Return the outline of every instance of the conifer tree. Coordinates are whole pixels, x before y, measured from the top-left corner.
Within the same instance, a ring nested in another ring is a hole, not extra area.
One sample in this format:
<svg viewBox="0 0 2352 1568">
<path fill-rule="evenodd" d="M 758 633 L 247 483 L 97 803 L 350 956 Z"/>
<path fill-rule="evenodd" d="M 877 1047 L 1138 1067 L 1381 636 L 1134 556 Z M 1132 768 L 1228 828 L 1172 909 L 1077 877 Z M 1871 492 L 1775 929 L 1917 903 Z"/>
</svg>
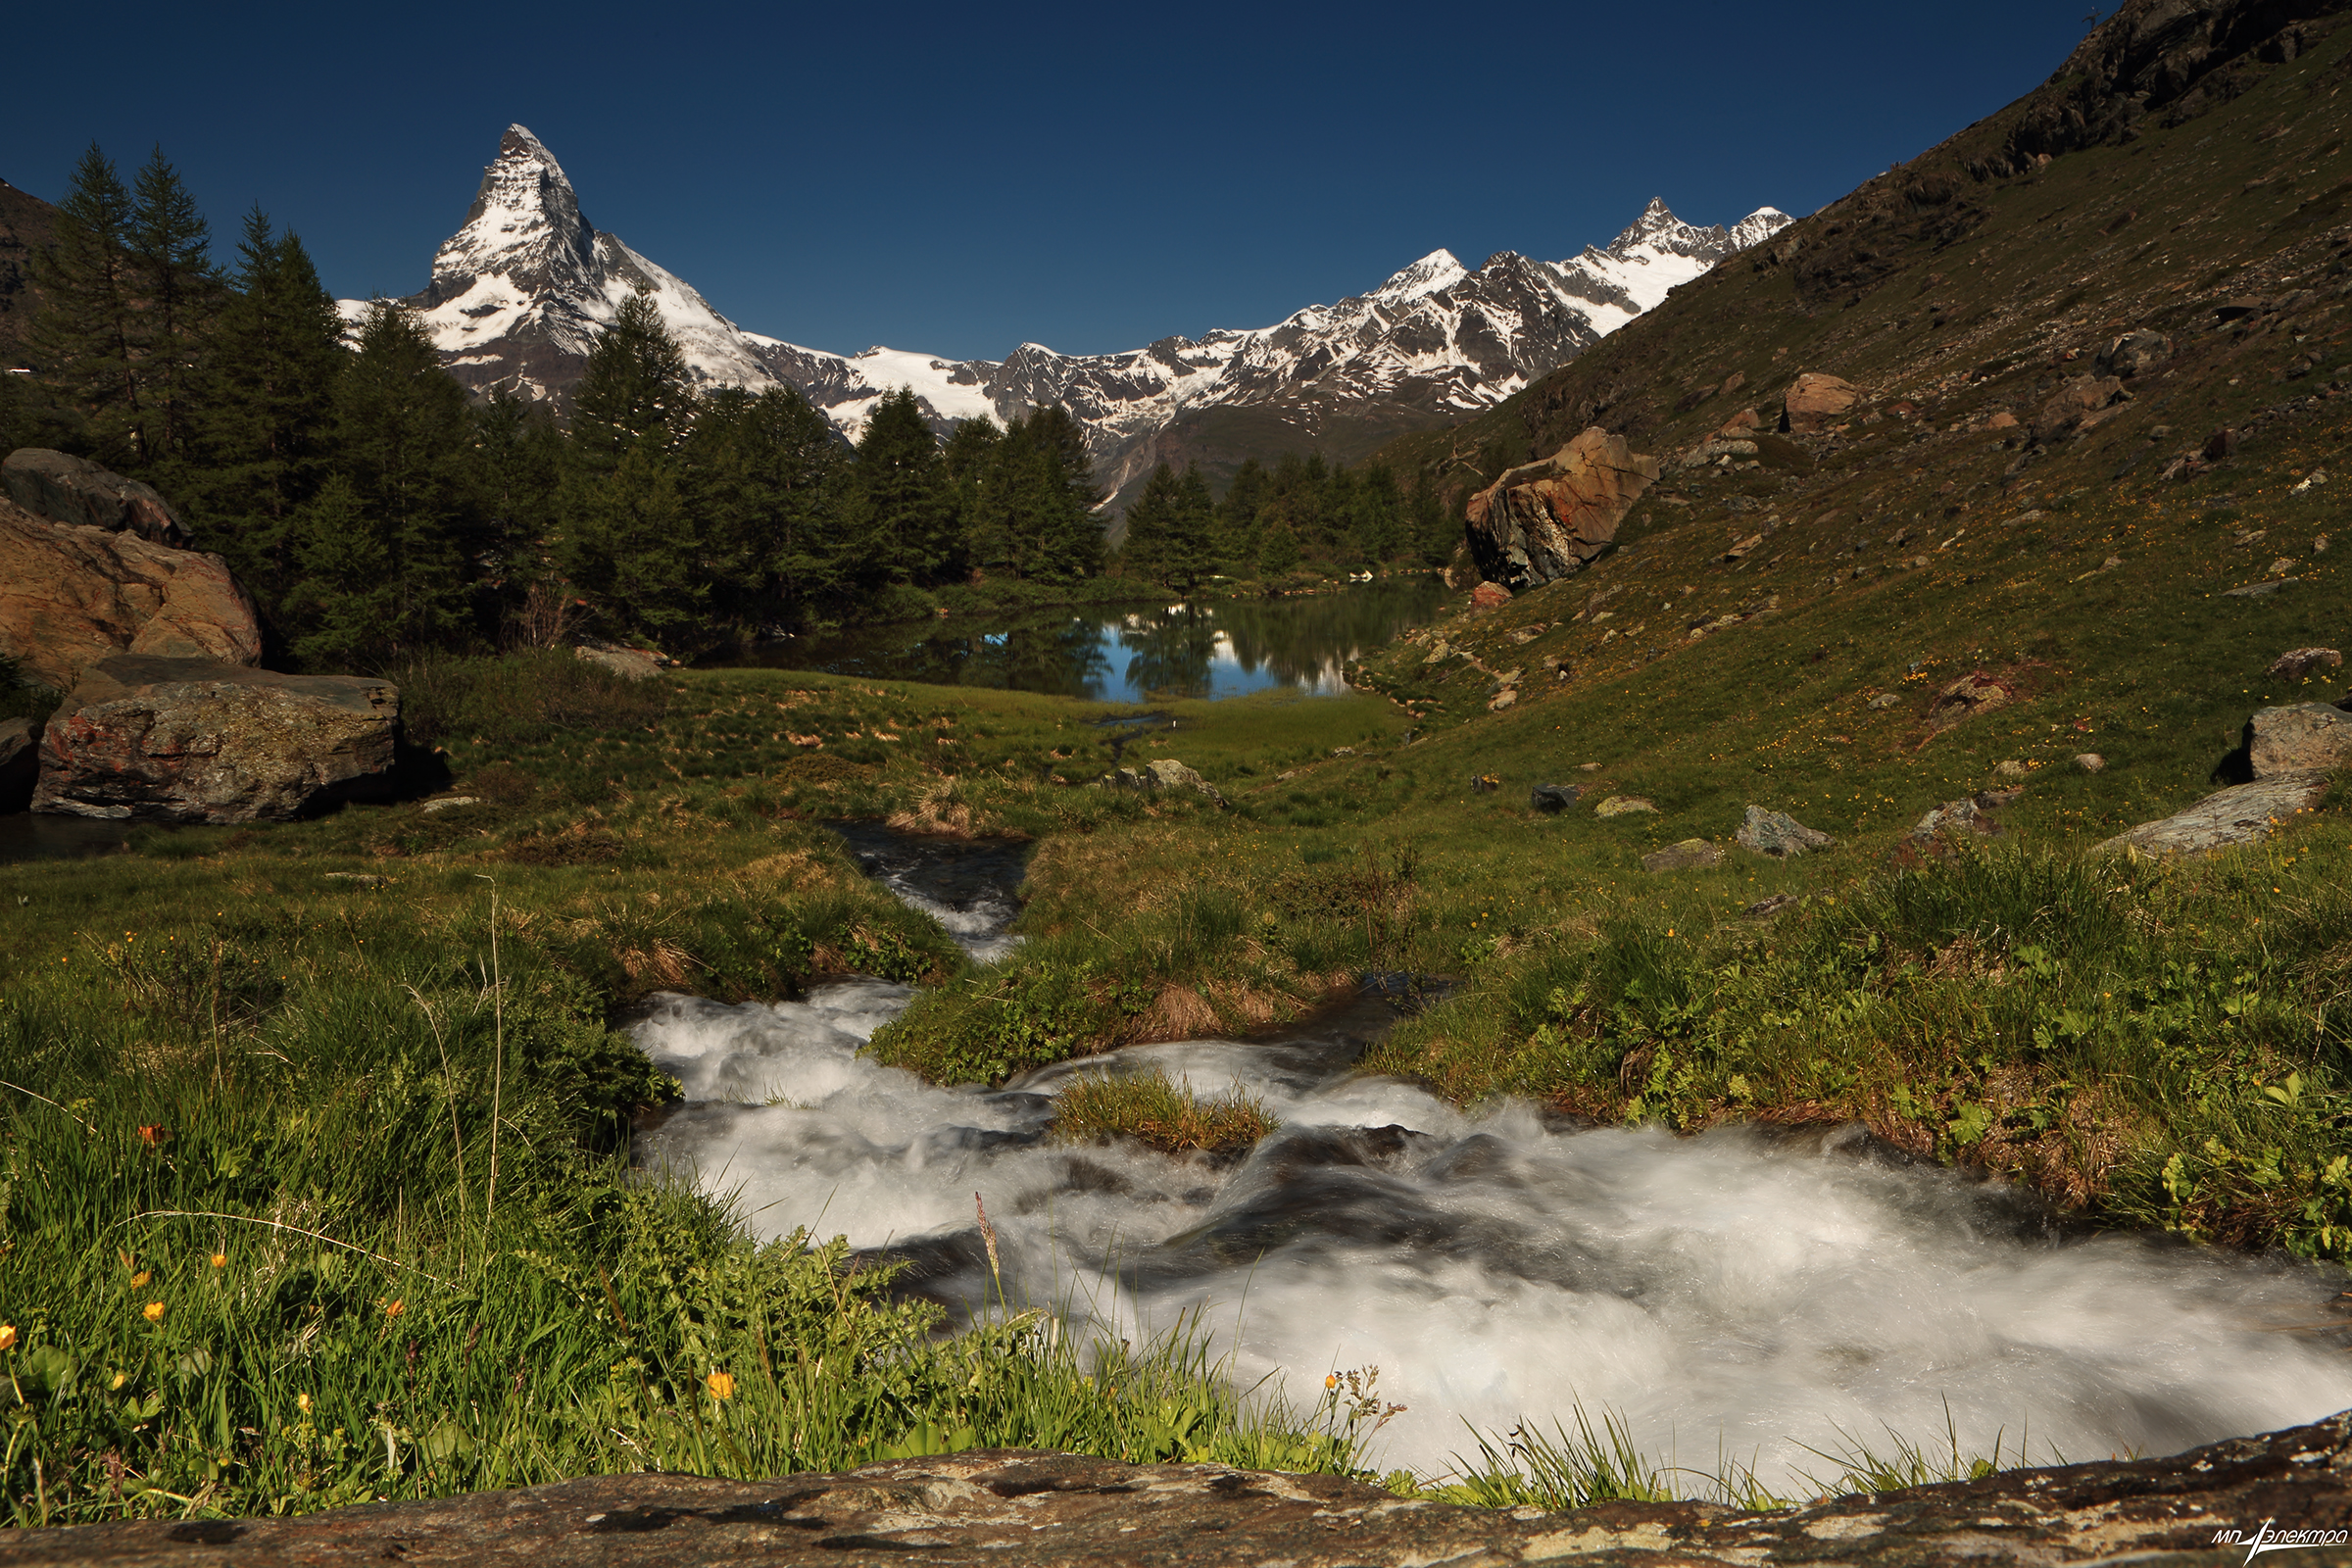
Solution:
<svg viewBox="0 0 2352 1568">
<path fill-rule="evenodd" d="M 1178 592 L 1189 597 L 1217 570 L 1219 563 L 1216 546 L 1214 507 L 1206 481 L 1196 466 L 1189 466 L 1176 490 L 1167 546 L 1163 560 L 1163 580 Z"/>
<path fill-rule="evenodd" d="M 143 387 L 139 449 L 161 477 L 171 478 L 186 454 L 200 343 L 207 315 L 217 305 L 220 287 L 211 260 L 209 227 L 178 175 L 158 145 L 135 179 L 127 243 L 137 304 L 133 345 Z"/>
<path fill-rule="evenodd" d="M 276 232 L 258 205 L 246 218 L 236 271 L 213 324 L 191 399 L 185 461 L 172 490 L 205 549 L 219 551 L 269 611 L 276 609 L 301 574 L 291 533 L 294 514 L 320 492 L 335 440 L 335 387 L 349 354 L 341 345 L 342 319 L 298 236 Z"/>
<path fill-rule="evenodd" d="M 34 280 L 43 292 L 44 306 L 32 326 L 32 363 L 71 424 L 71 444 L 110 465 L 132 466 L 144 457 L 137 437 L 143 412 L 134 342 L 135 287 L 130 250 L 133 216 L 132 200 L 112 164 L 94 141 L 76 165 L 72 186 L 58 208 L 54 245 L 34 258 Z"/>
<path fill-rule="evenodd" d="M 855 526 L 860 556 L 858 575 L 866 583 L 935 583 L 960 573 L 961 549 L 946 468 L 939 446 L 910 388 L 903 388 L 884 397 L 869 416 L 857 447 L 851 476 L 858 509 Z"/>
<path fill-rule="evenodd" d="M 1175 529 L 1180 480 L 1169 464 L 1157 464 L 1138 497 L 1125 514 L 1126 536 L 1120 562 L 1128 573 L 1154 582 L 1165 582 L 1164 565 Z"/>
<path fill-rule="evenodd" d="M 964 560 L 984 573 L 1018 574 L 1018 552 L 1010 518 L 1003 450 L 1004 431 L 986 415 L 957 422 L 944 447 L 943 462 L 953 492 Z"/>
<path fill-rule="evenodd" d="M 380 659 L 454 640 L 468 621 L 469 597 L 463 548 L 476 520 L 467 467 L 469 423 L 465 391 L 440 366 L 438 354 L 408 306 L 380 298 L 371 302 L 360 328 L 358 351 L 337 381 L 336 466 L 352 497 L 304 508 L 295 520 L 296 556 L 305 575 L 292 597 L 304 612 L 294 644 L 306 660 L 328 662 Z M 365 583 L 356 574 L 365 568 L 376 576 Z"/>
<path fill-rule="evenodd" d="M 702 406 L 683 454 L 691 503 L 706 533 L 706 558 L 713 580 L 723 587 L 721 612 L 744 621 L 792 623 L 806 605 L 838 594 L 850 564 L 840 522 L 842 452 L 829 423 L 793 388 L 775 386 L 755 397 L 740 389 L 723 389 Z"/>
<path fill-rule="evenodd" d="M 681 349 L 662 321 L 648 290 L 639 290 L 621 303 L 613 320 L 593 344 L 573 400 L 572 431 L 575 447 L 594 468 L 611 469 L 628 448 L 648 439 L 664 449 L 683 437 L 689 424 L 693 400 L 690 375 Z"/>
<path fill-rule="evenodd" d="M 651 440 L 629 445 L 608 472 L 575 472 L 566 482 L 560 557 L 572 584 L 589 597 L 603 625 L 614 634 L 662 642 L 693 638 L 709 603 L 710 583 L 701 568 L 691 516 L 682 494 L 676 464 Z"/>
</svg>

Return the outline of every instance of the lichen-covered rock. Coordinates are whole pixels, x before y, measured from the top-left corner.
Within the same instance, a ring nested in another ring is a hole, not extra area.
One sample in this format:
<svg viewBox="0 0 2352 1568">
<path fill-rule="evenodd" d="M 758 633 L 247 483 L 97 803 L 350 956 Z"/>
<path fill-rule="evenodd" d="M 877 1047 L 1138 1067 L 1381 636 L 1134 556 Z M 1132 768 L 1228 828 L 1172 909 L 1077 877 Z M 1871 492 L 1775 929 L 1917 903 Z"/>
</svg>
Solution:
<svg viewBox="0 0 2352 1568">
<path fill-rule="evenodd" d="M 2259 710 L 2247 723 L 2246 742 L 2254 779 L 2259 780 L 2311 771 L 2327 771 L 2352 764 L 2352 713 L 2328 704 L 2305 704 Z"/>
<path fill-rule="evenodd" d="M 1720 846 L 1704 839 L 1692 838 L 1679 842 L 1643 856 L 1640 863 L 1645 872 L 1657 873 L 1709 867 L 1719 864 L 1723 858 L 1723 851 Z"/>
<path fill-rule="evenodd" d="M 349 677 L 295 676 L 204 661 L 122 654 L 93 664 L 44 730 L 40 748 L 41 771 L 32 804 L 36 811 L 108 818 L 217 824 L 290 819 L 324 795 L 388 771 L 394 760 L 399 704 L 398 689 L 386 682 Z"/>
<path fill-rule="evenodd" d="M 132 533 L 157 545 L 178 548 L 186 546 L 190 537 L 168 501 L 148 484 L 118 475 L 95 463 L 49 449 L 23 448 L 0 460 L 0 486 L 17 505 L 38 516 L 61 523 Z"/>
<path fill-rule="evenodd" d="M 2267 673 L 2283 679 L 2302 680 L 2323 669 L 2342 667 L 2343 656 L 2339 650 L 2315 647 L 2293 649 L 2283 654 L 2269 666 Z"/>
<path fill-rule="evenodd" d="M 2007 681 L 1979 670 L 1958 678 L 1941 689 L 1931 703 L 1927 721 L 1936 729 L 1947 728 L 1969 718 L 2006 706 L 2015 699 L 2015 687 Z"/>
<path fill-rule="evenodd" d="M 1158 759 L 1141 768 L 1121 767 L 1103 781 L 1112 787 L 1150 795 L 1178 790 L 1189 790 L 1205 796 L 1221 806 L 1225 803 L 1220 791 L 1195 769 L 1173 759 Z"/>
<path fill-rule="evenodd" d="M 1655 813 L 1657 808 L 1651 801 L 1643 797 L 1619 795 L 1605 798 L 1595 807 L 1595 814 L 1602 818 L 1611 818 L 1627 814 L 1645 813 Z"/>
<path fill-rule="evenodd" d="M 670 1473 L 598 1476 L 517 1491 L 485 1492 L 275 1518 L 189 1521 L 168 1518 L 0 1533 L 3 1568 L 357 1567 L 393 1561 L 484 1568 L 692 1568 L 710 1564 L 947 1565 L 1107 1568 L 1182 1563 L 1188 1568 L 1405 1568 L 1410 1565 L 1588 1564 L 1594 1568 L 1771 1563 L 1942 1568 L 1958 1563 L 2083 1564 L 2128 1561 L 2240 1568 L 2257 1537 L 2280 1546 L 2340 1539 L 2352 1525 L 2352 1412 L 2309 1426 L 2215 1444 L 2175 1456 L 2004 1471 L 1971 1481 L 1838 1497 L 1762 1513 L 1702 1502 L 1610 1502 L 1564 1513 L 1476 1508 L 1396 1497 L 1367 1482 L 1196 1464 L 1134 1465 L 1067 1454 L 1001 1449 L 877 1463 L 856 1471 L 739 1482 Z M 2277 1560 L 2340 1568 L 2346 1549 L 2323 1544 Z"/>
<path fill-rule="evenodd" d="M 1750 805 L 1745 808 L 1742 824 L 1735 835 L 1735 842 L 1741 848 L 1757 854 L 1779 858 L 1801 856 L 1816 850 L 1834 848 L 1838 841 L 1832 835 L 1806 827 L 1785 813 Z"/>
<path fill-rule="evenodd" d="M 219 557 L 169 548 L 131 533 L 53 522 L 0 499 L 0 654 L 15 660 L 33 677 L 61 691 L 72 687 L 88 664 L 113 654 L 132 653 L 248 664 L 260 659 L 262 637 L 253 604 Z"/>
<path fill-rule="evenodd" d="M 1521 591 L 1571 575 L 1608 549 L 1626 513 L 1661 472 L 1658 459 L 1633 453 L 1624 439 L 1593 426 L 1583 431 L 1547 460 L 1511 468 L 1467 503 L 1466 539 L 1480 571 L 1489 581 Z"/>
<path fill-rule="evenodd" d="M 2193 856 L 2263 841 L 2286 820 L 2315 807 L 2328 788 L 2328 778 L 2324 772 L 2289 773 L 2221 790 L 2173 815 L 2136 826 L 2096 846 L 2094 853 L 2133 852 L 2157 856 Z"/>
</svg>

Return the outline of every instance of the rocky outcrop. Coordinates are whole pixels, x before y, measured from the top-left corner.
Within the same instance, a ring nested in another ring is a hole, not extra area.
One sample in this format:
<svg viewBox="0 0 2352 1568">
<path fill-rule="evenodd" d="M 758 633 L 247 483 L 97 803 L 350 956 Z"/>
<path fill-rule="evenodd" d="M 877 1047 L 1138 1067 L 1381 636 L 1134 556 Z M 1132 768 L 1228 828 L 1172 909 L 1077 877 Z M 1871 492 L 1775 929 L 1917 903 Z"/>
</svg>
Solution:
<svg viewBox="0 0 2352 1568">
<path fill-rule="evenodd" d="M 2152 371 L 2169 363 L 2174 358 L 2174 346 L 2171 339 L 2154 330 L 2138 329 L 2121 335 L 2113 340 L 2099 353 L 2094 362 L 2096 375 L 2128 380 Z"/>
<path fill-rule="evenodd" d="M 37 738 L 26 719 L 20 717 L 0 718 L 0 813 L 19 811 L 27 808 L 37 778 L 38 764 Z"/>
<path fill-rule="evenodd" d="M 1565 810 L 1576 803 L 1581 793 L 1580 787 L 1575 785 L 1540 784 L 1531 789 L 1530 808 L 1539 812 L 1557 813 Z"/>
<path fill-rule="evenodd" d="M 1152 796 L 1178 790 L 1188 790 L 1204 796 L 1222 806 L 1226 804 L 1220 792 L 1197 770 L 1173 759 L 1158 759 L 1141 768 L 1121 767 L 1102 781 L 1111 787 Z"/>
<path fill-rule="evenodd" d="M 1705 839 L 1691 838 L 1670 845 L 1642 857 L 1641 865 L 1645 872 L 1658 873 L 1710 867 L 1719 864 L 1724 857 L 1721 847 Z"/>
<path fill-rule="evenodd" d="M 2010 682 L 1978 670 L 1957 679 L 1940 690 L 1929 706 L 1927 720 L 1931 728 L 1939 730 L 1951 727 L 1969 718 L 2006 706 L 2016 698 L 2015 688 Z"/>
<path fill-rule="evenodd" d="M 0 487 L 20 508 L 52 521 L 134 533 L 152 543 L 183 549 L 191 538 L 167 500 L 149 485 L 118 475 L 92 462 L 48 449 L 22 448 L 0 461 Z"/>
<path fill-rule="evenodd" d="M 124 653 L 212 660 L 233 664 L 252 664 L 262 654 L 262 638 L 253 603 L 218 557 L 169 548 L 132 533 L 50 521 L 0 499 L 0 654 L 15 660 L 34 678 L 61 690 L 74 686 L 85 665 L 112 655 Z"/>
<path fill-rule="evenodd" d="M 1825 431 L 1848 414 L 1860 399 L 1860 389 L 1838 376 L 1815 372 L 1802 372 L 1795 378 L 1785 396 L 1782 429 L 1790 433 L 1815 434 Z"/>
<path fill-rule="evenodd" d="M 1035 1568 L 1106 1568 L 1178 1563 L 1204 1568 L 1394 1568 L 1440 1563 L 1478 1568 L 1526 1563 L 1580 1563 L 1601 1568 L 1787 1563 L 1928 1568 L 1953 1564 L 2141 1562 L 2241 1568 L 2256 1541 L 2302 1548 L 2279 1562 L 2341 1565 L 2352 1521 L 2352 1412 L 2309 1426 L 2208 1446 L 2176 1456 L 2007 1471 L 1965 1482 L 1825 1499 L 1763 1513 L 1699 1502 L 1607 1503 L 1564 1513 L 1481 1509 L 1396 1497 L 1366 1482 L 1195 1464 L 1141 1465 L 1031 1450 L 984 1450 L 748 1483 L 673 1474 L 621 1475 L 279 1518 L 187 1522 L 169 1518 L 43 1530 L 0 1530 L 4 1568 L 153 1568 L 233 1563 L 238 1568 L 356 1568 L 392 1561 L 484 1568 L 689 1568 L 725 1563 L 1031 1565 Z"/>
<path fill-rule="evenodd" d="M 2254 779 L 2261 780 L 2313 771 L 2327 772 L 2352 764 L 2352 713 L 2328 704 L 2306 704 L 2259 710 L 2247 723 L 2245 739 Z"/>
<path fill-rule="evenodd" d="M 1785 813 L 1750 805 L 1745 808 L 1742 824 L 1735 835 L 1735 843 L 1752 853 L 1778 858 L 1799 857 L 1813 851 L 1835 847 L 1838 842 L 1832 835 L 1806 827 Z"/>
<path fill-rule="evenodd" d="M 2297 772 L 2224 789 L 2170 816 L 2136 826 L 2096 846 L 2094 853 L 2136 853 L 2157 856 L 2194 856 L 2264 841 L 2286 820 L 2315 807 L 2328 788 L 2328 776 L 2321 773 Z"/>
<path fill-rule="evenodd" d="M 33 810 L 95 817 L 215 824 L 285 819 L 389 770 L 394 760 L 400 695 L 386 682 L 347 677 L 293 676 L 206 661 L 121 655 L 99 661 L 86 672 L 43 734 Z"/>
<path fill-rule="evenodd" d="M 2130 398 L 2121 378 L 2113 375 L 2076 377 L 2068 381 L 2040 407 L 2030 428 L 2033 441 L 2045 446 L 2059 443 L 2091 428 L 2113 416 Z"/>
<path fill-rule="evenodd" d="M 1658 459 L 1633 453 L 1623 438 L 1590 426 L 1548 459 L 1510 469 L 1468 502 L 1466 537 L 1481 573 L 1489 580 L 1520 592 L 1575 573 L 1611 547 L 1621 519 L 1661 472 Z"/>
</svg>

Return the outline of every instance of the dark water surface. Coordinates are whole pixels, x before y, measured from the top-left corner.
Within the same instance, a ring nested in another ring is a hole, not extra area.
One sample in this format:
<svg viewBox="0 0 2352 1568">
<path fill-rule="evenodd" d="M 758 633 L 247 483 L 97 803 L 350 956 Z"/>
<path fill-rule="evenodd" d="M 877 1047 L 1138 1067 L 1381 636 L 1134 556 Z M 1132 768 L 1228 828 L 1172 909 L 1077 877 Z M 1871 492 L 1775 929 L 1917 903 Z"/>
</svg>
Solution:
<svg viewBox="0 0 2352 1568">
<path fill-rule="evenodd" d="M 965 616 L 818 634 L 766 644 L 717 663 L 821 671 L 871 678 L 1000 688 L 1114 702 L 1227 698 L 1282 687 L 1324 696 L 1346 693 L 1345 663 L 1432 617 L 1445 590 L 1437 577 L 1417 575 L 1323 594 L 1275 599 L 1215 601 L 1201 606 L 1150 604 L 1116 610 L 1045 611 L 996 616 Z"/>
<path fill-rule="evenodd" d="M 79 858 L 122 852 L 136 824 L 126 821 L 94 819 L 75 816 L 16 812 L 0 816 L 0 864 Z"/>
</svg>

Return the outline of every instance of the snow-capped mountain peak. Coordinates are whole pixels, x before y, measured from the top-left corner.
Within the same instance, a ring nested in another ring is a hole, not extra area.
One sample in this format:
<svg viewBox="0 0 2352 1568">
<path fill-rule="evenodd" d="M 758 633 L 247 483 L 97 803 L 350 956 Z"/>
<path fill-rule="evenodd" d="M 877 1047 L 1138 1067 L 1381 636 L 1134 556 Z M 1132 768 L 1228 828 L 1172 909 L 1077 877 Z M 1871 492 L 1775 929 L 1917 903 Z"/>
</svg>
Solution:
<svg viewBox="0 0 2352 1568">
<path fill-rule="evenodd" d="M 1366 297 L 1398 305 L 1452 286 L 1469 273 L 1449 250 L 1440 248 L 1396 273 Z"/>
<path fill-rule="evenodd" d="M 1790 220 L 1766 207 L 1730 228 L 1690 226 L 1656 199 L 1608 245 L 1556 264 L 1503 250 L 1470 270 L 1449 250 L 1435 250 L 1362 294 L 1307 308 L 1269 327 L 1168 337 L 1127 353 L 1070 356 L 1027 342 L 1002 361 L 957 361 L 877 345 L 854 356 L 812 350 L 736 327 L 684 281 L 589 222 L 560 163 L 530 130 L 509 125 L 461 226 L 435 253 L 429 285 L 410 301 L 453 372 L 480 393 L 503 387 L 535 397 L 564 397 L 602 331 L 632 292 L 647 292 L 702 385 L 795 386 L 853 440 L 882 396 L 908 387 L 940 428 L 973 416 L 1005 419 L 1044 406 L 1065 407 L 1086 430 L 1100 484 L 1116 494 L 1163 458 L 1187 462 L 1200 450 L 1173 430 L 1215 407 L 1258 407 L 1269 415 L 1238 422 L 1256 439 L 1299 447 L 1434 424 L 1499 401 L 1663 300 L 1669 291 Z"/>
</svg>

